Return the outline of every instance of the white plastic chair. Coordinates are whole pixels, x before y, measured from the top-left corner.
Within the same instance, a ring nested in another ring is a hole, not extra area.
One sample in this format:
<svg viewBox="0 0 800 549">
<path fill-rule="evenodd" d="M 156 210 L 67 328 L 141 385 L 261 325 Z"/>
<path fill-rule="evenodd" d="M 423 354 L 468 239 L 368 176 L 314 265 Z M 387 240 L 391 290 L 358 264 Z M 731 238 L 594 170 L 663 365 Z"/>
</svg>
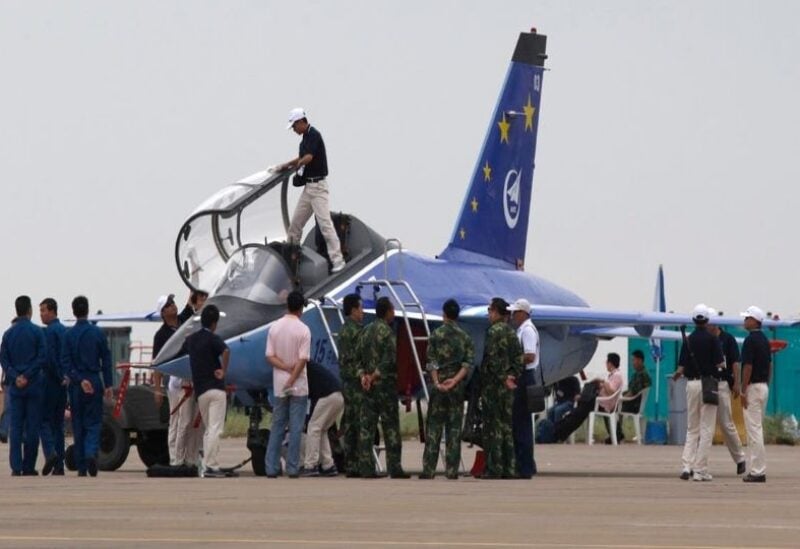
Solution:
<svg viewBox="0 0 800 549">
<path fill-rule="evenodd" d="M 598 396 L 595 400 L 594 410 L 588 415 L 589 425 L 587 440 L 587 444 L 594 445 L 594 431 L 595 417 L 608 417 L 610 426 L 610 435 L 613 445 L 618 445 L 616 432 L 618 413 L 621 406 L 621 398 L 618 398 L 622 391 L 621 387 L 616 392 L 611 395 L 602 397 Z M 600 405 L 614 400 L 617 399 L 614 409 L 610 412 L 605 411 Z"/>
<path fill-rule="evenodd" d="M 627 412 L 622 410 L 622 404 L 620 404 L 620 422 L 623 422 L 626 416 L 633 418 L 635 422 L 634 424 L 637 444 L 641 445 L 643 442 L 641 423 L 642 423 L 642 412 L 646 404 L 650 388 L 648 386 L 635 395 L 620 397 L 620 403 L 629 402 L 641 397 L 639 406 L 636 412 Z"/>
</svg>

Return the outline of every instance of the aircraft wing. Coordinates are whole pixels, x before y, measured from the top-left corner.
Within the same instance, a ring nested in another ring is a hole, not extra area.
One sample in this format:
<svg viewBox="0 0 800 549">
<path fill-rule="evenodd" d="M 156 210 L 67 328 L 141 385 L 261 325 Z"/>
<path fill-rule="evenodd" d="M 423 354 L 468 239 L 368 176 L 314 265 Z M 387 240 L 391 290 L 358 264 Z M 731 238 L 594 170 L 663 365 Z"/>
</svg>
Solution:
<svg viewBox="0 0 800 549">
<path fill-rule="evenodd" d="M 105 321 L 112 322 L 161 322 L 162 320 L 159 311 L 145 312 L 137 312 L 123 313 L 105 314 L 99 311 L 99 312 L 93 315 L 89 315 L 88 320 L 91 322 L 101 322 Z"/>
<path fill-rule="evenodd" d="M 562 325 L 596 327 L 634 327 L 638 337 L 651 337 L 654 330 L 660 326 L 670 326 L 693 325 L 690 315 L 672 313 L 654 312 L 619 311 L 581 307 L 542 305 L 534 305 L 530 316 L 536 325 Z M 484 318 L 488 315 L 486 305 L 462 310 L 461 315 L 464 319 L 473 318 Z M 740 316 L 721 316 L 713 318 L 713 323 L 722 326 L 740 326 L 744 323 Z M 762 323 L 764 328 L 789 327 L 800 325 L 800 318 L 790 320 L 766 320 Z"/>
<path fill-rule="evenodd" d="M 603 339 L 607 338 L 609 339 L 618 337 L 631 338 L 643 338 L 633 327 L 612 327 L 610 328 L 593 328 L 581 330 L 579 334 L 597 337 Z M 674 330 L 664 330 L 656 328 L 649 337 L 655 339 L 667 341 L 680 341 L 682 338 L 681 332 Z"/>
</svg>

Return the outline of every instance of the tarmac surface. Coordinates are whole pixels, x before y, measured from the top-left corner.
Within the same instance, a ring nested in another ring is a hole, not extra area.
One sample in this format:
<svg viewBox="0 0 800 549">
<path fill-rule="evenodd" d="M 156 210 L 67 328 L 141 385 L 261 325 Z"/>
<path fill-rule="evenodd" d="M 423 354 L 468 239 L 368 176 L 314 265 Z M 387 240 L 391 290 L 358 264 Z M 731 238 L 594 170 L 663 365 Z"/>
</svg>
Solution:
<svg viewBox="0 0 800 549">
<path fill-rule="evenodd" d="M 466 476 L 454 482 L 438 475 L 433 481 L 411 480 L 324 478 L 296 479 L 254 477 L 248 464 L 237 479 L 147 479 L 134 447 L 123 469 L 93 478 L 61 477 L 10 477 L 7 445 L 0 445 L 0 470 L 6 475 L 0 483 L 0 547 L 240 547 L 249 546 L 330 548 L 353 547 L 499 547 L 536 548 L 799 547 L 800 539 L 800 448 L 768 446 L 768 483 L 761 485 L 745 484 L 735 474 L 735 468 L 724 447 L 714 446 L 710 463 L 713 482 L 679 481 L 680 447 L 584 445 L 537 445 L 538 475 L 531 480 L 477 480 Z M 228 439 L 223 442 L 222 463 L 231 465 L 247 457 L 243 439 Z M 415 441 L 405 441 L 403 452 L 407 471 L 420 471 L 422 446 Z M 464 461 L 470 465 L 475 451 L 464 447 Z"/>
</svg>

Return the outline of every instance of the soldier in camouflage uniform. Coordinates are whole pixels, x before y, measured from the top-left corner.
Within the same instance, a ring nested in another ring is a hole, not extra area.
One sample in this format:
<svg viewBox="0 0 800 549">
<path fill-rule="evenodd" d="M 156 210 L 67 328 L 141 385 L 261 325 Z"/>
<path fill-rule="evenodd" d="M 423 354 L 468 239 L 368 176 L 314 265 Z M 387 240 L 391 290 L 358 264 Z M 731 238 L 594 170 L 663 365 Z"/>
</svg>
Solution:
<svg viewBox="0 0 800 549">
<path fill-rule="evenodd" d="M 513 391 L 516 387 L 515 379 L 521 374 L 523 366 L 523 352 L 515 332 L 506 321 L 508 303 L 500 298 L 494 298 L 489 307 L 489 320 L 491 324 L 487 331 L 483 358 L 481 366 L 481 396 L 483 419 L 483 442 L 486 459 L 485 478 L 512 478 L 516 477 L 512 426 L 512 417 Z"/>
<path fill-rule="evenodd" d="M 362 478 L 376 478 L 372 452 L 376 428 L 380 419 L 386 450 L 387 469 L 391 478 L 410 478 L 401 467 L 401 445 L 397 390 L 396 339 L 391 324 L 394 319 L 394 308 L 388 297 L 381 297 L 376 303 L 376 320 L 364 328 L 359 339 L 358 352 L 360 359 L 360 368 L 359 372 L 364 393 L 364 403 L 360 426 L 358 467 Z"/>
<path fill-rule="evenodd" d="M 470 337 L 456 324 L 461 309 L 455 300 L 449 299 L 443 306 L 444 323 L 430 335 L 427 353 L 428 361 L 434 386 L 431 396 L 426 425 L 426 438 L 421 479 L 433 479 L 438 459 L 442 432 L 446 429 L 446 475 L 448 479 L 457 479 L 459 466 L 461 459 L 461 434 L 462 430 L 465 381 L 474 360 L 474 346 Z"/>
<path fill-rule="evenodd" d="M 342 382 L 345 405 L 342 421 L 343 444 L 345 455 L 346 473 L 348 477 L 359 477 L 357 458 L 358 456 L 359 420 L 364 404 L 364 393 L 358 373 L 359 367 L 359 360 L 357 352 L 358 340 L 362 330 L 363 310 L 361 298 L 356 294 L 348 294 L 343 301 L 343 308 L 346 319 L 338 337 L 338 345 L 340 372 Z"/>
</svg>

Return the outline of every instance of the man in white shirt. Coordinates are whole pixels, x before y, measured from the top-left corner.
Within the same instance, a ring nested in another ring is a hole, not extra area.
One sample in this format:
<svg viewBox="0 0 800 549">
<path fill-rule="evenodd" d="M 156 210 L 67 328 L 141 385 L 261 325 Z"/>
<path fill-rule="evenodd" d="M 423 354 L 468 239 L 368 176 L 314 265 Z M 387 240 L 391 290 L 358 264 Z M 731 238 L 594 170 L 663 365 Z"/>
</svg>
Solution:
<svg viewBox="0 0 800 549">
<path fill-rule="evenodd" d="M 512 428 L 517 472 L 520 478 L 529 479 L 537 472 L 534 456 L 534 442 L 532 417 L 527 405 L 527 386 L 535 384 L 534 370 L 540 365 L 540 342 L 538 332 L 530 319 L 531 305 L 526 299 L 519 298 L 508 309 L 511 314 L 512 323 L 517 327 L 517 335 L 523 348 L 524 358 L 524 369 L 520 379 L 517 379 L 512 408 Z"/>
<path fill-rule="evenodd" d="M 307 410 L 309 392 L 306 365 L 310 357 L 311 334 L 309 328 L 301 321 L 305 300 L 301 292 L 293 291 L 288 295 L 287 302 L 288 312 L 270 326 L 267 338 L 266 353 L 266 360 L 273 368 L 273 388 L 274 394 L 272 422 L 265 461 L 267 478 L 275 478 L 281 473 L 280 460 L 281 448 L 287 424 L 289 428 L 289 442 L 286 469 L 289 478 L 299 478 L 301 436 Z"/>
</svg>

